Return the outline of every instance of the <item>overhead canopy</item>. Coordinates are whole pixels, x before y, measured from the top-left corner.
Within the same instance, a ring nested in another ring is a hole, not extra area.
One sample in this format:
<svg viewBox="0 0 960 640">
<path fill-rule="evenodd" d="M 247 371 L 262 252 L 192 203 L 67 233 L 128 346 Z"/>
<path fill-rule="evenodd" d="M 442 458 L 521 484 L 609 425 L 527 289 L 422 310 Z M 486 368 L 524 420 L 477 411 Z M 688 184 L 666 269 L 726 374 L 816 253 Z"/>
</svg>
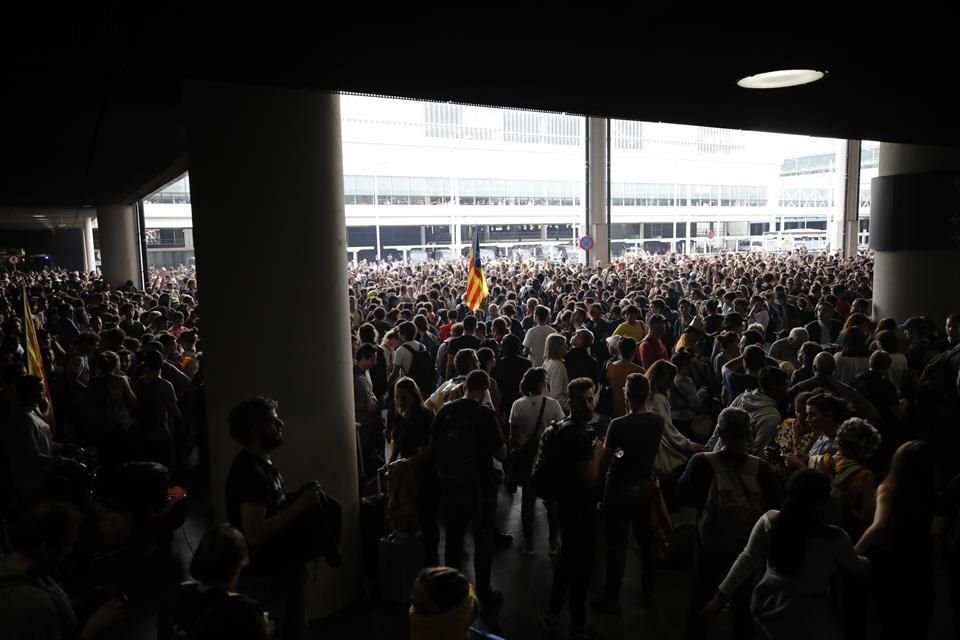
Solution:
<svg viewBox="0 0 960 640">
<path fill-rule="evenodd" d="M 70 207 L 135 201 L 187 170 L 186 139 L 180 97 L 183 80 L 194 79 L 342 91 L 656 121 L 850 138 L 960 146 L 955 102 L 947 93 L 953 90 L 955 54 L 930 45 L 934 36 L 907 50 L 866 36 L 843 44 L 824 35 L 795 37 L 772 27 L 737 34 L 725 28 L 694 29 L 681 22 L 639 24 L 629 29 L 610 16 L 600 46 L 578 41 L 578 22 L 572 19 L 562 36 L 545 40 L 505 21 L 495 28 L 397 25 L 388 36 L 368 30 L 352 30 L 331 40 L 320 23 L 306 23 L 298 30 L 265 28 L 251 35 L 235 35 L 227 23 L 205 30 L 167 15 L 138 24 L 99 23 L 72 28 L 14 49 L 6 60 L 1 119 L 0 207 Z M 799 67 L 827 70 L 827 79 L 806 86 L 781 90 L 748 90 L 737 87 L 737 78 L 766 70 Z"/>
</svg>

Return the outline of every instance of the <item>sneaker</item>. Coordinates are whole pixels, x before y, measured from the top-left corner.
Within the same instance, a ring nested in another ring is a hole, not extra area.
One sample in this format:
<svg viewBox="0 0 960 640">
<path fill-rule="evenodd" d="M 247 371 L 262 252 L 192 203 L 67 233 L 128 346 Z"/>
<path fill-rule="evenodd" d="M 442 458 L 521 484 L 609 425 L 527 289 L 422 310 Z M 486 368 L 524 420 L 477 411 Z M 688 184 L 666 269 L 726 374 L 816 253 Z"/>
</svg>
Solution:
<svg viewBox="0 0 960 640">
<path fill-rule="evenodd" d="M 559 556 L 561 549 L 560 543 L 556 541 L 551 541 L 549 548 L 549 554 L 552 556 Z"/>
<path fill-rule="evenodd" d="M 545 609 L 539 613 L 538 619 L 539 625 L 544 632 L 548 634 L 552 634 L 556 631 L 558 623 L 558 617 L 550 613 Z"/>
<path fill-rule="evenodd" d="M 611 615 L 617 615 L 621 613 L 621 607 L 618 600 L 604 596 L 596 599 L 591 602 L 593 609 L 602 614 Z"/>
</svg>

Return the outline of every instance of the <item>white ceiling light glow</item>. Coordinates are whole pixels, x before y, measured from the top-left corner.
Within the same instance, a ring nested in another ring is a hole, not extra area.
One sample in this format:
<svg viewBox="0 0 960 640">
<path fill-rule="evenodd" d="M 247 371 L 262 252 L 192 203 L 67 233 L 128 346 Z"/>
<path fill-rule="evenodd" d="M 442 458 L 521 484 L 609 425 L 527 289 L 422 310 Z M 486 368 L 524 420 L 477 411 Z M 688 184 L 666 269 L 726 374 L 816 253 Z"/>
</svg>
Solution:
<svg viewBox="0 0 960 640">
<path fill-rule="evenodd" d="M 809 69 L 792 69 L 790 70 L 780 70 L 767 72 L 741 78 L 737 83 L 739 87 L 750 89 L 773 89 L 805 85 L 820 80 L 825 76 L 825 72 Z"/>
</svg>

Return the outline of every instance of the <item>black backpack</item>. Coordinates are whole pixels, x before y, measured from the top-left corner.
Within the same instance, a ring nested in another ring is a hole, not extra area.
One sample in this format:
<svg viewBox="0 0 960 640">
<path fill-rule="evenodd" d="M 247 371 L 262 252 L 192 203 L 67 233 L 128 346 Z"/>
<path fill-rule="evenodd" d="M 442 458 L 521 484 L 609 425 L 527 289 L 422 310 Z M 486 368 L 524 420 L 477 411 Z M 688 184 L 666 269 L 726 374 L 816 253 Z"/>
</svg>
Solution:
<svg viewBox="0 0 960 640">
<path fill-rule="evenodd" d="M 443 420 L 438 426 L 433 448 L 435 453 L 436 467 L 441 485 L 465 488 L 477 485 L 477 477 L 478 461 L 476 412 L 481 409 L 470 401 L 462 399 L 454 401 L 445 407 L 437 417 Z"/>
<path fill-rule="evenodd" d="M 538 450 L 533 463 L 533 469 L 531 477 L 537 497 L 546 500 L 553 500 L 563 487 L 562 464 L 560 453 L 557 449 L 559 431 L 566 424 L 566 420 L 555 422 L 545 429 L 541 437 Z"/>
<path fill-rule="evenodd" d="M 951 400 L 956 400 L 957 396 L 956 385 L 956 378 L 952 375 L 956 368 L 956 363 L 960 356 L 960 346 L 956 346 L 950 350 L 933 357 L 925 367 L 920 378 L 919 389 L 921 403 L 933 406 L 943 403 L 944 399 Z"/>
<path fill-rule="evenodd" d="M 434 361 L 426 347 L 421 344 L 420 349 L 416 350 L 407 343 L 401 346 L 412 354 L 412 361 L 409 371 L 405 371 L 404 374 L 412 378 L 416 383 L 424 397 L 428 396 L 436 390 L 437 372 Z"/>
</svg>

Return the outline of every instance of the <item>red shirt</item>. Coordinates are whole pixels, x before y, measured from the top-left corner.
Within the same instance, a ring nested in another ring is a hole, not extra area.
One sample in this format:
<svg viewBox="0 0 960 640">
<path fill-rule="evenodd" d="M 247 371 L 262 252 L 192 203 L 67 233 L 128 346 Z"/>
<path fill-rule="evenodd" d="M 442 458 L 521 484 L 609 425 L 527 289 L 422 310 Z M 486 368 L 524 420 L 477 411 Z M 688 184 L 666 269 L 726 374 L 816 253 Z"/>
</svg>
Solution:
<svg viewBox="0 0 960 640">
<path fill-rule="evenodd" d="M 439 331 L 440 341 L 442 342 L 447 340 L 450 336 L 453 325 L 452 323 L 448 323 L 440 326 Z"/>
<path fill-rule="evenodd" d="M 659 360 L 668 360 L 668 354 L 662 339 L 658 338 L 654 339 L 649 334 L 640 344 L 639 352 L 641 363 L 645 370 L 649 370 L 654 363 Z"/>
</svg>

